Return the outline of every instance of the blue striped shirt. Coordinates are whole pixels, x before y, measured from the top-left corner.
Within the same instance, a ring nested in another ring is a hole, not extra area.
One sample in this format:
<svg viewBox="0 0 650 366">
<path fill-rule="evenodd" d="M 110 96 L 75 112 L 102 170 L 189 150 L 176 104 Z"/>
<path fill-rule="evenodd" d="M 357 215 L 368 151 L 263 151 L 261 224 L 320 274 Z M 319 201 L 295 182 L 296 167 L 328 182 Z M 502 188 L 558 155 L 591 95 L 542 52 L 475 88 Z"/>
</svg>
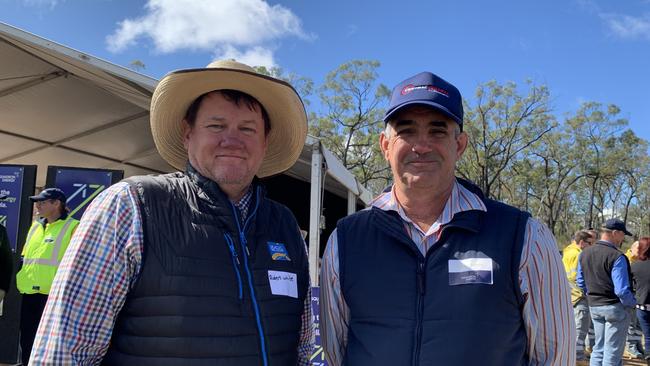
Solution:
<svg viewBox="0 0 650 366">
<path fill-rule="evenodd" d="M 44 313 L 41 320 L 30 359 L 30 365 L 98 365 L 107 351 L 115 321 L 141 269 L 143 250 L 143 224 L 135 189 L 126 183 L 119 183 L 110 187 L 95 199 L 85 213 L 62 261 L 54 281 Z M 309 292 L 305 301 L 298 351 L 299 366 L 307 366 L 312 353 L 314 336 L 312 326 L 311 296 Z M 252 190 L 236 203 L 243 216 L 247 215 Z"/>
</svg>

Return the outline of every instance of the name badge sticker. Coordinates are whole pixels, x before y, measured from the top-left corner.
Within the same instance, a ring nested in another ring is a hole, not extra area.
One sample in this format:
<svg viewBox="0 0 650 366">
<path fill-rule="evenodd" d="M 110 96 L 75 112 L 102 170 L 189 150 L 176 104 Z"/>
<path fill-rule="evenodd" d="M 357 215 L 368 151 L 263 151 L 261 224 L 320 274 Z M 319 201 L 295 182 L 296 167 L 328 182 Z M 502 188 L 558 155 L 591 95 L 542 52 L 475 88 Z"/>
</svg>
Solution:
<svg viewBox="0 0 650 366">
<path fill-rule="evenodd" d="M 297 275 L 293 273 L 281 271 L 268 270 L 268 276 L 272 294 L 275 295 L 288 296 L 294 298 L 298 298 L 297 283 Z"/>
<path fill-rule="evenodd" d="M 449 286 L 469 284 L 493 284 L 493 262 L 491 258 L 467 258 L 463 259 L 451 259 L 448 261 L 449 269 Z"/>
</svg>

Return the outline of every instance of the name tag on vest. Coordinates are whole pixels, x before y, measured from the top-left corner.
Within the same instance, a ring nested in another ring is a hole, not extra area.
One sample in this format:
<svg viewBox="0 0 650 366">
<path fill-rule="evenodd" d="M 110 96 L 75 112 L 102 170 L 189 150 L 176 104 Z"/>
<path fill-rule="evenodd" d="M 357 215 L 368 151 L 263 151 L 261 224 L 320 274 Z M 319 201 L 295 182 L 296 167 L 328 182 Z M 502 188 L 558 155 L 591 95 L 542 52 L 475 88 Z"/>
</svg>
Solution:
<svg viewBox="0 0 650 366">
<path fill-rule="evenodd" d="M 464 259 L 454 259 L 448 261 L 449 267 L 449 285 L 480 284 L 493 284 L 493 263 L 491 258 L 466 258 Z"/>
<path fill-rule="evenodd" d="M 281 271 L 268 270 L 268 276 L 272 294 L 275 295 L 290 296 L 288 297 L 298 298 L 297 283 L 297 275 L 293 273 Z"/>
</svg>

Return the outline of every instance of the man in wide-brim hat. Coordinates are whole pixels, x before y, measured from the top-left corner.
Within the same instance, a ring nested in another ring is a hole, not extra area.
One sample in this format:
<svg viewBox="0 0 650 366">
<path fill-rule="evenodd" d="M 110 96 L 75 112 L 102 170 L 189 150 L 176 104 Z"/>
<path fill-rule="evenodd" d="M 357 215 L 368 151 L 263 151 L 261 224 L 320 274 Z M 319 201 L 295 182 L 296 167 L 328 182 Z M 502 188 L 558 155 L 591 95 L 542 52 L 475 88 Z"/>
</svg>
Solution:
<svg viewBox="0 0 650 366">
<path fill-rule="evenodd" d="M 307 127 L 304 106 L 295 90 L 287 83 L 258 73 L 248 66 L 232 61 L 217 61 L 205 68 L 175 71 L 164 77 L 153 94 L 151 106 L 151 130 L 157 148 L 163 158 L 180 172 L 165 175 L 132 177 L 111 187 L 97 197 L 86 212 L 53 286 L 51 298 L 41 323 L 31 360 L 37 364 L 182 365 L 308 365 L 312 346 L 312 336 L 307 253 L 296 220 L 287 208 L 266 198 L 258 178 L 277 174 L 293 166 L 303 148 Z"/>
</svg>

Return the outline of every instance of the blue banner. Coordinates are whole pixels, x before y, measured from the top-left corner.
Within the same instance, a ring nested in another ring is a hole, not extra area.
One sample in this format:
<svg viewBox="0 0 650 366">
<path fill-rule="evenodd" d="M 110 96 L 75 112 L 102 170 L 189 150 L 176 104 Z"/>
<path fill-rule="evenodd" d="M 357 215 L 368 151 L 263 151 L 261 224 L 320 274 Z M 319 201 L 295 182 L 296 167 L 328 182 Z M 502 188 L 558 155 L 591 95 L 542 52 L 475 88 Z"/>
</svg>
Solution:
<svg viewBox="0 0 650 366">
<path fill-rule="evenodd" d="M 60 188 L 66 194 L 67 200 L 67 205 L 70 210 L 70 215 L 79 220 L 92 200 L 102 191 L 112 184 L 112 172 L 104 170 L 78 169 L 57 168 L 56 170 L 55 187 Z"/>
<path fill-rule="evenodd" d="M 323 350 L 320 334 L 320 306 L 319 302 L 320 296 L 320 287 L 312 287 L 311 301 L 312 307 L 312 317 L 314 325 L 315 339 L 315 343 L 314 352 L 311 358 L 311 366 L 326 366 L 327 364 Z"/>
<path fill-rule="evenodd" d="M 24 167 L 14 166 L 0 166 L 0 194 L 9 196 L 4 200 L 0 201 L 0 224 L 6 227 L 12 251 L 16 252 L 18 237 L 18 228 L 20 216 L 20 210 L 24 171 Z"/>
</svg>

